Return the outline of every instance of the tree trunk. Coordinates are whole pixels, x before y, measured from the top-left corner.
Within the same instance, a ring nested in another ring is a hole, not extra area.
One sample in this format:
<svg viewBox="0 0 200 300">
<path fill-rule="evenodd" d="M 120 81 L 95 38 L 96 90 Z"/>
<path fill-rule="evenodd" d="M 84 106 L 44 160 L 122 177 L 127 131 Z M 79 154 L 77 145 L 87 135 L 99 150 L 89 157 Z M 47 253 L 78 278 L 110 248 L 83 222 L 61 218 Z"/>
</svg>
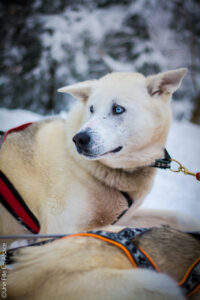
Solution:
<svg viewBox="0 0 200 300">
<path fill-rule="evenodd" d="M 196 124 L 200 124 L 200 92 L 195 99 L 195 102 L 194 107 L 190 121 Z"/>
</svg>

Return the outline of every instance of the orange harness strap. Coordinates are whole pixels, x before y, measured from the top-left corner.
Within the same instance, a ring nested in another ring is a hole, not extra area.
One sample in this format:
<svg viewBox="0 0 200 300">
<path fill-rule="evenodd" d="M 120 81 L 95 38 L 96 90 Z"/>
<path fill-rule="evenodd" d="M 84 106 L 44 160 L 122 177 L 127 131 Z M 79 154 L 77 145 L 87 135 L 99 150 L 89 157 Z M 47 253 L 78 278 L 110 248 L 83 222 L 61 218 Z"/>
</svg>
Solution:
<svg viewBox="0 0 200 300">
<path fill-rule="evenodd" d="M 183 278 L 178 284 L 179 286 L 185 290 L 185 293 L 187 297 L 189 297 L 199 290 L 200 286 L 200 257 L 198 257 L 195 261 L 188 269 L 185 274 Z"/>
<path fill-rule="evenodd" d="M 68 236 L 62 238 L 62 239 L 66 239 L 72 237 L 79 236 L 83 236 L 96 238 L 104 241 L 114 245 L 121 249 L 126 255 L 130 261 L 134 268 L 137 268 L 137 266 L 135 262 L 130 254 L 130 253 L 126 248 L 126 247 L 121 244 L 117 242 L 101 236 L 96 234 L 88 233 L 79 233 L 75 234 Z"/>
<path fill-rule="evenodd" d="M 96 238 L 114 245 L 122 250 L 126 255 L 134 268 L 142 268 L 155 270 L 158 272 L 160 272 L 157 266 L 144 250 L 139 247 L 137 247 L 132 241 L 135 236 L 140 235 L 149 230 L 149 229 L 144 228 L 140 229 L 132 228 L 126 228 L 116 233 L 112 232 L 102 231 L 101 230 L 88 232 L 86 233 L 79 233 L 70 235 L 62 238 L 62 239 L 71 238 L 69 237 L 83 236 Z"/>
</svg>

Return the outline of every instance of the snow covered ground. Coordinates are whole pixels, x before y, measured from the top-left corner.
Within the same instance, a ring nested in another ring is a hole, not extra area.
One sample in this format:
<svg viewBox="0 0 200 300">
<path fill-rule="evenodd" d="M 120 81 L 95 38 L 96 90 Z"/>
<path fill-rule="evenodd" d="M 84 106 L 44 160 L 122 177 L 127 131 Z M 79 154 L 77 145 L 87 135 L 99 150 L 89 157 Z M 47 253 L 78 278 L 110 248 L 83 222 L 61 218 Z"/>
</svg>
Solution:
<svg viewBox="0 0 200 300">
<path fill-rule="evenodd" d="M 200 219 L 200 183 L 192 176 L 171 172 L 168 170 L 158 170 L 153 188 L 151 192 L 147 197 L 142 206 L 144 207 L 161 209 L 174 210 L 189 214 Z M 178 159 L 181 163 L 191 171 L 200 171 L 200 126 L 194 125 L 186 121 L 179 122 L 174 121 L 171 128 L 167 144 L 167 149 L 172 158 Z M 10 110 L 2 108 L 0 110 L 0 130 L 5 130 L 26 122 L 39 120 L 41 116 L 31 112 L 22 110 Z M 60 115 L 65 117 L 65 112 Z"/>
<path fill-rule="evenodd" d="M 41 117 L 41 116 L 35 113 L 19 109 L 11 110 L 4 108 L 0 108 L 0 130 L 4 131 L 17 126 L 21 124 L 33 121 L 38 121 Z"/>
</svg>

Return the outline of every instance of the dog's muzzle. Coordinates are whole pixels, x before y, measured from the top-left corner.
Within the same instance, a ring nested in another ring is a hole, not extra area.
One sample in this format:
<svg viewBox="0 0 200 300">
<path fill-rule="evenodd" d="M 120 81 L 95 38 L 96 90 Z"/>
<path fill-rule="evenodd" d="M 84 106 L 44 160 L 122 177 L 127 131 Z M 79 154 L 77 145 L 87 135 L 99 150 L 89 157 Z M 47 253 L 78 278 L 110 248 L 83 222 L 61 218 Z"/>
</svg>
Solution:
<svg viewBox="0 0 200 300">
<path fill-rule="evenodd" d="M 91 139 L 91 138 L 88 132 L 86 130 L 85 132 L 81 132 L 76 134 L 73 138 L 73 142 L 75 143 L 78 153 L 83 154 L 90 156 L 91 155 L 90 152 L 89 147 L 90 149 L 91 143 L 90 145 Z"/>
<path fill-rule="evenodd" d="M 119 152 L 124 148 L 122 146 L 118 146 L 118 147 L 111 150 L 112 151 L 108 151 L 104 152 L 103 150 L 105 150 L 100 146 L 94 142 L 91 131 L 88 130 L 77 133 L 72 139 L 76 146 L 77 150 L 78 153 L 83 155 L 91 159 L 94 159 L 102 157 L 105 155 Z"/>
</svg>

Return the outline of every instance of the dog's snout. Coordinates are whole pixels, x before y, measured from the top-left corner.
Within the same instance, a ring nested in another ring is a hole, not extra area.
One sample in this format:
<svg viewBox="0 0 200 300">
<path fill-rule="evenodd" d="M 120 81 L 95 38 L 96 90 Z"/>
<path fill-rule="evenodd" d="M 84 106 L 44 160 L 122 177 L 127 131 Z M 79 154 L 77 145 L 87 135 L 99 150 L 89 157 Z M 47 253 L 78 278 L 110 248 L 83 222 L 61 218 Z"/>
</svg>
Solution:
<svg viewBox="0 0 200 300">
<path fill-rule="evenodd" d="M 75 143 L 77 147 L 83 148 L 87 146 L 88 146 L 89 143 L 91 138 L 90 139 L 90 135 L 86 132 L 81 132 L 77 134 L 73 137 L 73 142 Z"/>
</svg>

